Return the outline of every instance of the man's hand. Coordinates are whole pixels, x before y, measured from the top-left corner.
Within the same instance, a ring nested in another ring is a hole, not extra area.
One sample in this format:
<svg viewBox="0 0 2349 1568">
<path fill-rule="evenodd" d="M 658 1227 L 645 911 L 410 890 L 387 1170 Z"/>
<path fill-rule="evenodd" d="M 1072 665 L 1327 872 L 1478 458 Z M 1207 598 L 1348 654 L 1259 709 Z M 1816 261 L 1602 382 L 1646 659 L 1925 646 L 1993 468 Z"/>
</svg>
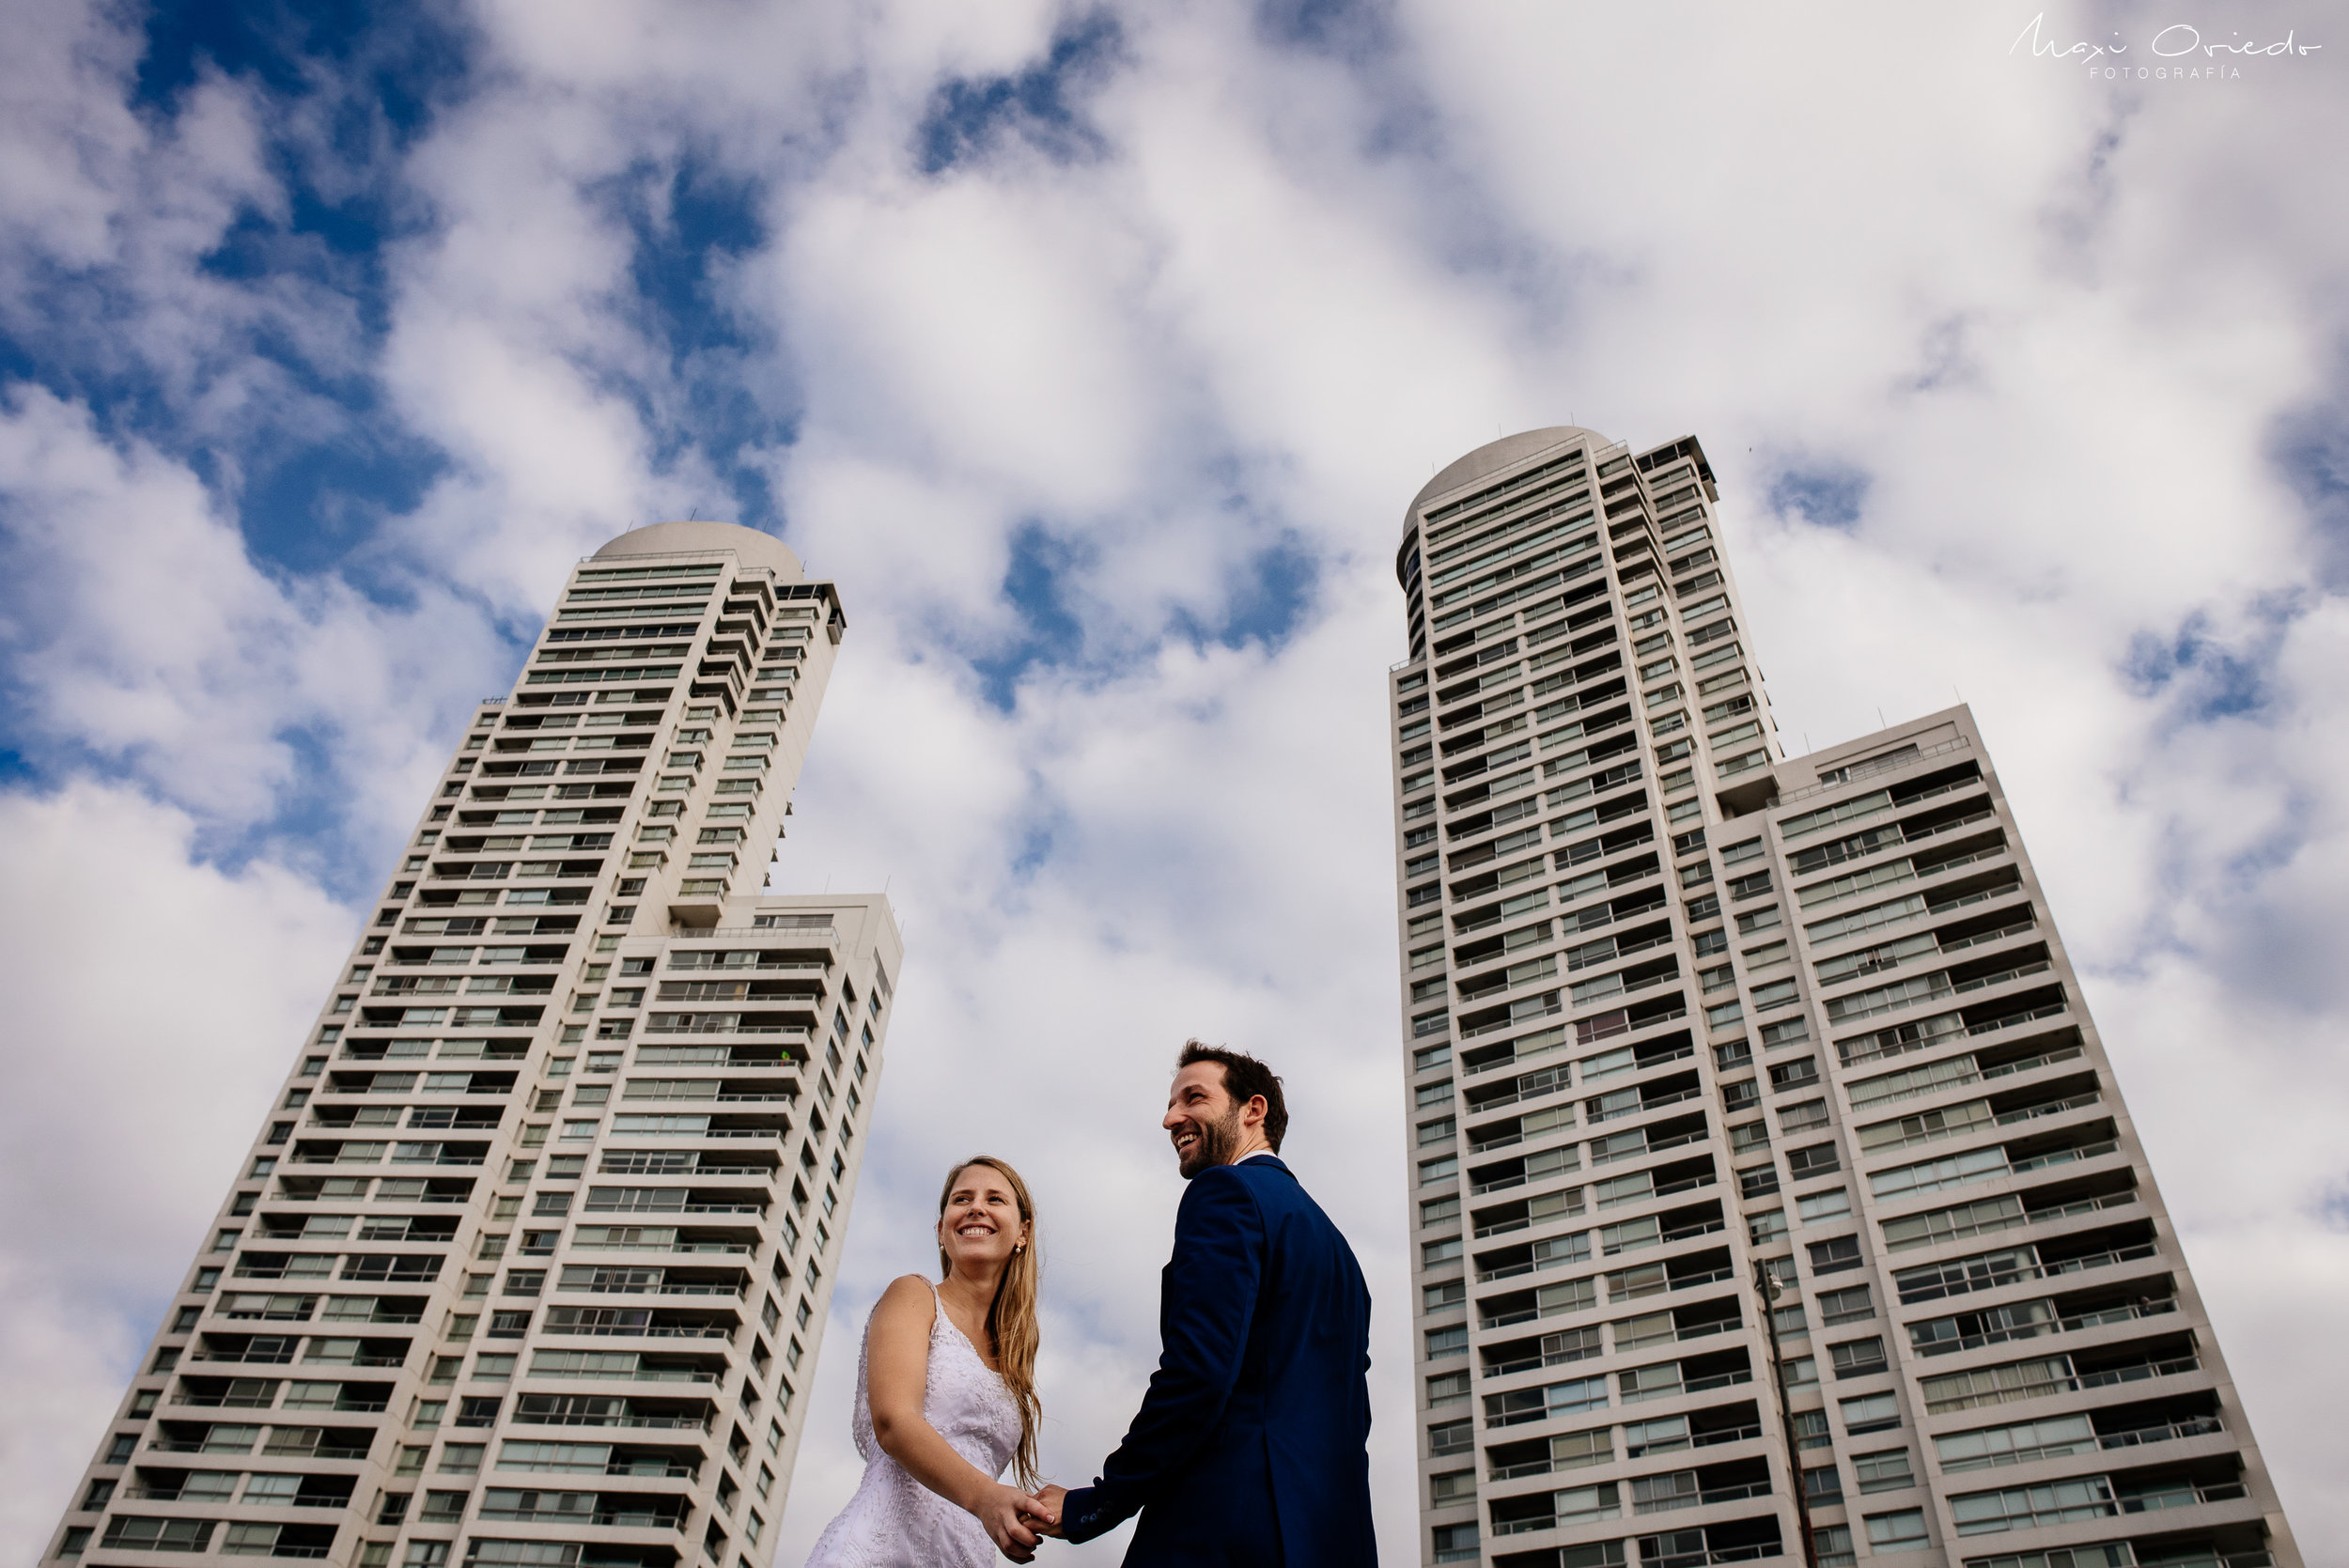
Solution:
<svg viewBox="0 0 2349 1568">
<path fill-rule="evenodd" d="M 1067 1488 L 1048 1483 L 1035 1494 L 1035 1502 L 1039 1511 L 1038 1515 L 1042 1522 L 1035 1526 L 1039 1533 L 1058 1537 L 1062 1534 L 1062 1518 Z"/>
<path fill-rule="evenodd" d="M 1056 1514 L 1049 1515 L 1036 1499 L 1008 1485 L 990 1484 L 973 1512 L 997 1547 L 1015 1563 L 1032 1562 L 1042 1523 L 1057 1519 Z"/>
</svg>

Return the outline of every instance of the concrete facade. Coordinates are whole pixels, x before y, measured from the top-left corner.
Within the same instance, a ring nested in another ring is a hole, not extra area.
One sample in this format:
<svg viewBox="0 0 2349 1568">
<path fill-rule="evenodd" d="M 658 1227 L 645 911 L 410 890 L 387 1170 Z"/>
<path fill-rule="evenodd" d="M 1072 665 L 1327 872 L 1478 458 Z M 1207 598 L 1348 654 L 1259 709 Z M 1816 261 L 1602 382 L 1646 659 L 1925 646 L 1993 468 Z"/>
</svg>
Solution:
<svg viewBox="0 0 2349 1568">
<path fill-rule="evenodd" d="M 1454 462 L 1412 501 L 1398 558 L 1411 656 L 1391 673 L 1415 1298 L 1422 1560 L 1529 1568 L 1676 1567 L 1787 1558 L 1834 1568 L 1884 1557 L 1910 1568 L 2297 1568 L 2301 1561 L 1980 733 L 1962 706 L 1798 759 L 1783 756 L 1715 517 L 1716 482 L 1693 437 L 1638 453 L 1590 430 L 1563 427 L 1508 437 Z"/>
<path fill-rule="evenodd" d="M 832 583 L 810 581 L 779 540 L 730 524 L 663 523 L 623 535 L 576 567 L 510 694 L 481 705 L 310 1032 L 43 1560 L 119 1568 L 215 1556 L 300 1558 L 366 1567 L 764 1568 L 771 1559 L 879 1079 L 902 945 L 880 895 L 770 897 L 761 891 L 846 624 Z"/>
</svg>

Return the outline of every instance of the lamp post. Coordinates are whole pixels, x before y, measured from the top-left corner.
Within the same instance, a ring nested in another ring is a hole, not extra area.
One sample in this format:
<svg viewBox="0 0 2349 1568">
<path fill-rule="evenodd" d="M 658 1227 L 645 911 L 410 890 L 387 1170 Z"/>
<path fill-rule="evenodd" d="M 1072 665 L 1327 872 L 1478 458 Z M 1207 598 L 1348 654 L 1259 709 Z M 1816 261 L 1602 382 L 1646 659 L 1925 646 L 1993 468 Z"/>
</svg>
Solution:
<svg viewBox="0 0 2349 1568">
<path fill-rule="evenodd" d="M 1774 1305 L 1782 1288 L 1762 1260 L 1754 1260 L 1753 1281 L 1761 1304 L 1769 1344 L 1772 1372 L 1787 1462 L 1806 1568 L 1819 1568 L 1817 1552 L 1785 1379 Z"/>
</svg>

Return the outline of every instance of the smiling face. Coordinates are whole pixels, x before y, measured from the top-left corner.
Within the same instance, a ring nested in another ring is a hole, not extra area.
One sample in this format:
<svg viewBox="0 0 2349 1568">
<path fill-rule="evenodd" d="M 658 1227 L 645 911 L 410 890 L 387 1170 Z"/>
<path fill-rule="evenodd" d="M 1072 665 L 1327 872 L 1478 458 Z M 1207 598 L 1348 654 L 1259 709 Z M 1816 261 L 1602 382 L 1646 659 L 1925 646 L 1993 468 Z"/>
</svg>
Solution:
<svg viewBox="0 0 2349 1568">
<path fill-rule="evenodd" d="M 1187 1180 L 1214 1166 L 1226 1164 L 1255 1147 L 1268 1147 L 1260 1135 L 1265 1105 L 1261 1097 L 1236 1105 L 1225 1085 L 1225 1070 L 1220 1063 L 1199 1062 L 1181 1068 L 1174 1081 L 1162 1124 L 1178 1157 L 1180 1174 Z"/>
<path fill-rule="evenodd" d="M 938 1228 L 940 1246 L 955 1271 L 983 1277 L 1001 1269 L 1017 1249 L 1028 1245 L 1031 1226 L 1021 1217 L 1018 1198 L 1009 1180 L 992 1167 L 974 1163 L 958 1170 L 949 1184 Z"/>
</svg>

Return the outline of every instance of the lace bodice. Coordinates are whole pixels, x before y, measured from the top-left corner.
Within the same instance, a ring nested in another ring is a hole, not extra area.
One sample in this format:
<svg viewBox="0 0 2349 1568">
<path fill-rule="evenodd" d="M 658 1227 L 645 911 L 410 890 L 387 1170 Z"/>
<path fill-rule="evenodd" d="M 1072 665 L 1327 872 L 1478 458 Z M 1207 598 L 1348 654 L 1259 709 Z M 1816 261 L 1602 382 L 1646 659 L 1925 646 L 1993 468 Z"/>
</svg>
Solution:
<svg viewBox="0 0 2349 1568">
<path fill-rule="evenodd" d="M 879 1447 L 872 1423 L 867 1377 L 871 1324 L 868 1318 L 860 1358 L 852 1429 L 855 1446 L 868 1467 L 854 1497 L 820 1537 L 806 1561 L 806 1568 L 987 1568 L 996 1560 L 997 1551 L 976 1518 L 922 1485 Z M 945 1312 L 932 1286 L 935 1306 L 923 1405 L 924 1417 L 956 1452 L 989 1477 L 1000 1477 L 1018 1448 L 1020 1427 L 1018 1405 L 1000 1375 L 989 1368 Z"/>
</svg>

